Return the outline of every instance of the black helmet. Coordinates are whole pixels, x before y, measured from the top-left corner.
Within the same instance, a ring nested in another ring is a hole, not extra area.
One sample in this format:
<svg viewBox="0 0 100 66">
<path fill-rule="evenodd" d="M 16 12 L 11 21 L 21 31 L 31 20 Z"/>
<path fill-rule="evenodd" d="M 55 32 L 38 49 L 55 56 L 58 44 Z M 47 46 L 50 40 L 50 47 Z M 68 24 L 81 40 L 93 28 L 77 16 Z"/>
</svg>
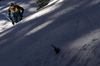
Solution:
<svg viewBox="0 0 100 66">
<path fill-rule="evenodd" d="M 10 6 L 14 6 L 14 3 L 10 3 Z"/>
</svg>

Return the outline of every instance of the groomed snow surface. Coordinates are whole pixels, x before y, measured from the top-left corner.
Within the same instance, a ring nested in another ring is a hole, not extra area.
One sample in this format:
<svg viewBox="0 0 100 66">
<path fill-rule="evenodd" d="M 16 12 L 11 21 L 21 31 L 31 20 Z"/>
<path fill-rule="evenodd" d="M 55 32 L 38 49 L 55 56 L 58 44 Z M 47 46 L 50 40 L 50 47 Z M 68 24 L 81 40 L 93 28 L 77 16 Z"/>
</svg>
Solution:
<svg viewBox="0 0 100 66">
<path fill-rule="evenodd" d="M 100 0 L 50 0 L 49 4 L 38 11 L 35 10 L 38 8 L 36 4 L 35 5 L 36 0 L 2 0 L 4 1 L 0 1 L 0 66 L 100 66 Z M 4 14 L 6 14 L 8 9 L 9 5 L 12 1 L 13 2 L 21 6 L 25 9 L 24 16 L 23 14 L 24 17 L 22 21 L 18 23 L 13 26 L 10 21 L 6 18 Z M 59 48 L 62 50 L 57 54 L 55 54 L 54 48 L 50 45 L 54 45 L 54 46 Z"/>
</svg>

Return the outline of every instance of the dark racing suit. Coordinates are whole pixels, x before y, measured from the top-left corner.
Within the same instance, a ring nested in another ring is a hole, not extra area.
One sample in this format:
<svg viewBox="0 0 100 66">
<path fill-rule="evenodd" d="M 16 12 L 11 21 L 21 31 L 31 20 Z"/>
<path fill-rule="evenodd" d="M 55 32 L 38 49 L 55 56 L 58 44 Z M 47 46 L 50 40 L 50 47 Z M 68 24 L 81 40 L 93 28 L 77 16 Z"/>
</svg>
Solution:
<svg viewBox="0 0 100 66">
<path fill-rule="evenodd" d="M 15 4 L 14 7 L 14 9 L 12 9 L 9 7 L 8 12 L 8 16 L 12 22 L 13 20 L 14 18 L 14 22 L 16 22 L 16 23 L 22 20 L 23 15 L 24 11 L 25 10 L 21 7 Z M 11 14 L 12 12 L 13 19 L 12 20 Z"/>
</svg>

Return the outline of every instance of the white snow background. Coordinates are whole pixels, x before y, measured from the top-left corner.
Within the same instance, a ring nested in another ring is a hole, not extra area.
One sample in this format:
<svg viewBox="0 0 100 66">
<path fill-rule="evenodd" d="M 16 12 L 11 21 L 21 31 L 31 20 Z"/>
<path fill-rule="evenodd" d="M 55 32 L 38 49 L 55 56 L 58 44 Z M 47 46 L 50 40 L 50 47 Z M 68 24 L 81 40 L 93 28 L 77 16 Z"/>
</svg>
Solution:
<svg viewBox="0 0 100 66">
<path fill-rule="evenodd" d="M 36 3 L 35 5 L 36 0 L 2 0 L 4 1 L 0 1 L 0 66 L 100 66 L 100 0 L 50 0 L 49 4 L 38 11 L 36 11 L 37 7 Z M 11 2 L 13 2 L 21 6 L 25 9 L 24 16 L 23 14 L 24 17 L 22 21 L 18 23 L 13 26 L 9 20 L 2 14 L 7 13 L 7 10 Z M 60 48 L 62 50 L 57 54 L 55 54 L 54 48 L 50 46 L 53 45 Z"/>
</svg>

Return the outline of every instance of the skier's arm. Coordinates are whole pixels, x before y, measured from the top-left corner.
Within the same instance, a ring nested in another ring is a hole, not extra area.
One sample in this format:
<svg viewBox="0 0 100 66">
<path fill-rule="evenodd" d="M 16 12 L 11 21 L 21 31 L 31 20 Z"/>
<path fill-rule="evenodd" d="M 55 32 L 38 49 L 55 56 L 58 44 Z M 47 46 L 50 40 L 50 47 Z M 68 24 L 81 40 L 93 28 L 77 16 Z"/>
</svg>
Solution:
<svg viewBox="0 0 100 66">
<path fill-rule="evenodd" d="M 9 8 L 8 10 L 8 16 L 10 19 L 11 20 L 12 20 L 11 16 L 11 12 Z"/>
<path fill-rule="evenodd" d="M 21 11 L 21 16 L 24 12 L 24 8 L 23 8 L 18 5 L 17 4 L 17 8 Z"/>
<path fill-rule="evenodd" d="M 23 15 L 24 11 L 24 10 L 21 6 L 20 9 L 21 10 L 23 11 L 21 12 Z"/>
</svg>

